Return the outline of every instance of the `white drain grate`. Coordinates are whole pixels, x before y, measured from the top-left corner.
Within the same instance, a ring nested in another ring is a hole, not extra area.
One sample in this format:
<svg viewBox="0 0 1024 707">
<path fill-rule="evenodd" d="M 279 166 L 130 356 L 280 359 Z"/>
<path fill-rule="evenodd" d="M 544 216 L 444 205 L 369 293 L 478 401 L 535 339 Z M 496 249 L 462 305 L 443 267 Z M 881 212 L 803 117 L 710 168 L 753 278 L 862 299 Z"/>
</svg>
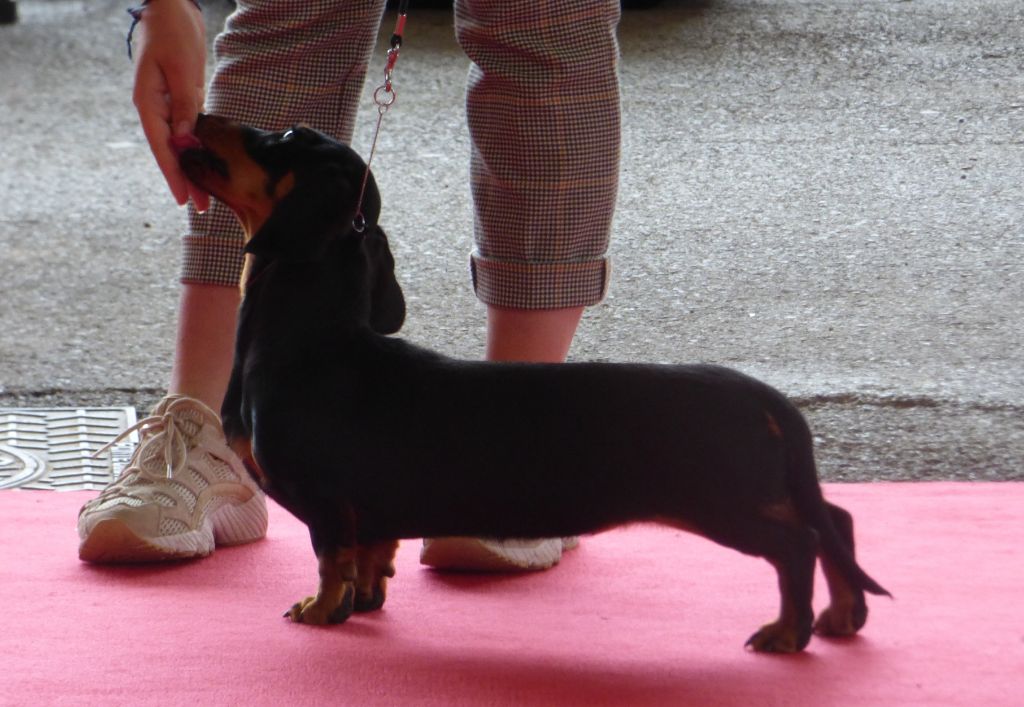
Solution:
<svg viewBox="0 0 1024 707">
<path fill-rule="evenodd" d="M 115 408 L 0 408 L 0 489 L 70 490 L 101 489 L 117 476 L 128 462 L 138 441 L 136 432 L 98 457 L 93 457 L 94 452 L 113 439 L 123 430 L 137 422 L 134 407 Z"/>
</svg>

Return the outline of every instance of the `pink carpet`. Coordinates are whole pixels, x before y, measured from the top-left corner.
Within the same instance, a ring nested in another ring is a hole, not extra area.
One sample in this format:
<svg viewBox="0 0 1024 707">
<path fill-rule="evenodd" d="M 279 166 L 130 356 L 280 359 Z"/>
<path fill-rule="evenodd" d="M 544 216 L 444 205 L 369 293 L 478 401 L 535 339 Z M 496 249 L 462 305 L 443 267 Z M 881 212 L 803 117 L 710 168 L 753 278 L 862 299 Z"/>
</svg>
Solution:
<svg viewBox="0 0 1024 707">
<path fill-rule="evenodd" d="M 861 637 L 843 642 L 814 638 L 806 654 L 793 657 L 754 656 L 741 645 L 759 624 L 772 618 L 778 599 L 769 565 L 720 548 L 696 537 L 656 527 L 633 527 L 586 539 L 551 572 L 515 577 L 450 576 L 420 568 L 417 542 L 403 542 L 385 610 L 327 629 L 291 625 L 280 614 L 314 587 L 314 565 L 304 527 L 273 506 L 269 538 L 247 547 L 220 550 L 210 559 L 171 566 L 96 568 L 77 561 L 75 519 L 79 505 L 92 494 L 15 491 L 0 494 L 0 705 L 219 705 L 252 704 L 417 705 L 909 705 L 1024 705 L 1024 484 L 935 484 L 830 485 L 825 493 L 855 514 L 862 565 L 897 597 L 870 598 L 871 616 Z M 823 605 L 825 590 L 819 581 L 817 609 Z"/>
</svg>

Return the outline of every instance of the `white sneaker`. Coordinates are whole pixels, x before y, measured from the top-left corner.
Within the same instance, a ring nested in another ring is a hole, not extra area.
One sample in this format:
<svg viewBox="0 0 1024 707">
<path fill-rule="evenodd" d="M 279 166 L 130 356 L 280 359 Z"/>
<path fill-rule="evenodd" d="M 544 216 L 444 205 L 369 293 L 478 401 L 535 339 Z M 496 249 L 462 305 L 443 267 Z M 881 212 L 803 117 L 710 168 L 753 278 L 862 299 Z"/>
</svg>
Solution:
<svg viewBox="0 0 1024 707">
<path fill-rule="evenodd" d="M 78 520 L 80 560 L 99 563 L 140 562 L 185 559 L 210 555 L 217 545 L 235 545 L 254 541 L 266 536 L 267 512 L 264 495 L 226 443 L 219 417 L 202 402 L 183 396 L 166 396 L 149 416 L 122 433 L 122 437 L 137 429 L 142 437 L 129 464 L 115 481 L 81 508 Z"/>
<path fill-rule="evenodd" d="M 467 571 L 500 572 L 548 569 L 559 562 L 564 551 L 570 550 L 578 546 L 578 537 L 556 538 L 534 540 L 446 537 L 433 539 L 424 539 L 420 559 L 420 563 L 437 569 Z"/>
</svg>

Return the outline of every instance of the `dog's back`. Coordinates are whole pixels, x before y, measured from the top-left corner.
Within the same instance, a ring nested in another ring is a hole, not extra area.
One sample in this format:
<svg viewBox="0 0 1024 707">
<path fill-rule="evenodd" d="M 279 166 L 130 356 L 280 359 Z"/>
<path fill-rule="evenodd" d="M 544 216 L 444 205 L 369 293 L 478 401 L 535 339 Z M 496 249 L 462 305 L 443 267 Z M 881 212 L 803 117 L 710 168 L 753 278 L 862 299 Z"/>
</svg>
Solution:
<svg viewBox="0 0 1024 707">
<path fill-rule="evenodd" d="M 656 366 L 589 363 L 561 364 L 493 364 L 451 360 L 397 340 L 372 339 L 348 341 L 318 377 L 325 405 L 318 415 L 280 421 L 289 427 L 320 426 L 317 435 L 337 445 L 337 453 L 318 463 L 311 459 L 308 474 L 330 479 L 335 492 L 355 505 L 361 540 L 460 534 L 505 537 L 549 537 L 594 532 L 620 523 L 661 520 L 684 526 L 700 525 L 702 517 L 747 519 L 761 507 L 786 501 L 792 482 L 786 471 L 788 437 L 805 438 L 803 420 L 786 400 L 765 385 L 731 370 L 710 366 Z M 278 380 L 273 396 L 298 388 Z M 345 360 L 362 360 L 358 373 L 346 369 Z M 294 399 L 262 407 L 290 409 Z M 280 437 L 293 440 L 299 429 Z"/>
</svg>

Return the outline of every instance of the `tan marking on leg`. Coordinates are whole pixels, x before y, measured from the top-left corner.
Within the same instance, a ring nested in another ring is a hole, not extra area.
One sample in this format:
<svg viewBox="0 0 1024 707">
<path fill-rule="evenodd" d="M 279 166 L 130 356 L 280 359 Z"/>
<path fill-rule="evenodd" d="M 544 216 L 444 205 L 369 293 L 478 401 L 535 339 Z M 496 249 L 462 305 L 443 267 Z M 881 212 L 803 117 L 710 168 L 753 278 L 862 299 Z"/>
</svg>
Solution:
<svg viewBox="0 0 1024 707">
<path fill-rule="evenodd" d="M 353 548 L 342 548 L 333 553 L 318 556 L 320 582 L 317 594 L 297 602 L 285 615 L 295 622 L 318 625 L 343 622 L 352 614 L 357 572 L 355 559 L 357 551 Z"/>
<path fill-rule="evenodd" d="M 251 439 L 247 437 L 232 437 L 227 440 L 228 445 L 237 456 L 242 459 L 252 456 L 251 445 Z"/>
<path fill-rule="evenodd" d="M 849 636 L 854 634 L 865 625 L 868 611 L 863 589 L 856 585 L 852 585 L 833 560 L 820 550 L 819 557 L 830 595 L 830 604 L 817 618 L 814 627 L 816 634 L 828 636 Z M 842 508 L 826 503 L 835 526 L 851 557 L 855 557 L 852 516 Z"/>
<path fill-rule="evenodd" d="M 866 623 L 867 607 L 863 591 L 852 587 L 830 559 L 823 555 L 819 557 L 830 595 L 830 604 L 818 617 L 814 625 L 814 632 L 820 635 L 837 637 L 854 635 Z"/>
<path fill-rule="evenodd" d="M 358 575 L 356 585 L 355 611 L 372 611 L 382 608 L 386 598 L 387 579 L 395 575 L 394 558 L 399 543 L 396 539 L 358 547 L 357 558 Z"/>
<path fill-rule="evenodd" d="M 748 640 L 747 646 L 757 652 L 790 653 L 802 650 L 800 634 L 800 612 L 791 599 L 791 593 L 786 575 L 775 562 L 771 562 L 778 572 L 781 597 L 781 609 L 779 618 L 774 622 L 764 626 Z"/>
</svg>

